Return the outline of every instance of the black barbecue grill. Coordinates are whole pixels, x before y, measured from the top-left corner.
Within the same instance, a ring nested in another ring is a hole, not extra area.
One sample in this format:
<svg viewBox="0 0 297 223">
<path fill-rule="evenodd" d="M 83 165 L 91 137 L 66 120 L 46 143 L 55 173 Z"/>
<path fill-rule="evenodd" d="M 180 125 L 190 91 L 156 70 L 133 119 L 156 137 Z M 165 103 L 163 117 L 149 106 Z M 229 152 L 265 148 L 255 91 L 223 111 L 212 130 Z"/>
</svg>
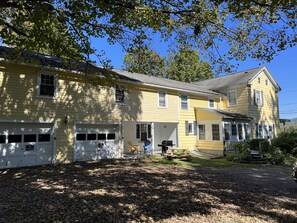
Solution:
<svg viewBox="0 0 297 223">
<path fill-rule="evenodd" d="M 161 144 L 158 144 L 159 147 L 162 147 L 162 154 L 166 153 L 168 149 L 168 147 L 170 147 L 174 146 L 173 141 L 171 140 L 163 140 Z"/>
</svg>

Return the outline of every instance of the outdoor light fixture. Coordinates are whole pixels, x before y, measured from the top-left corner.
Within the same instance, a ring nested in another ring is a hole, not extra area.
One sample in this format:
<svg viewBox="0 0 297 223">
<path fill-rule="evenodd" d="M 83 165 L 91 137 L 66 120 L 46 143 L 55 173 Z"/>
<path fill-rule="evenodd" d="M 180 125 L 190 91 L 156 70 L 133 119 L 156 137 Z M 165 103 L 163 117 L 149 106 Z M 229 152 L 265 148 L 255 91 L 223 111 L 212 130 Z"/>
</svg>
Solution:
<svg viewBox="0 0 297 223">
<path fill-rule="evenodd" d="M 64 119 L 65 126 L 69 121 L 69 116 L 67 114 Z"/>
</svg>

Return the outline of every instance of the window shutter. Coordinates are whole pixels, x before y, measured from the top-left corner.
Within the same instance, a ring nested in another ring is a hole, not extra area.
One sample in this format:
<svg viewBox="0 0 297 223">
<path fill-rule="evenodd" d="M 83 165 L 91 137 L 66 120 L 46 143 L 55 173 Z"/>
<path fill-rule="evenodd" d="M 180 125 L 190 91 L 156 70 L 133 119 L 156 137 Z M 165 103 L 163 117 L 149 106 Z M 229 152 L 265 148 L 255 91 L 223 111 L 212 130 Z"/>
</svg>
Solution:
<svg viewBox="0 0 297 223">
<path fill-rule="evenodd" d="M 194 135 L 197 135 L 197 121 L 194 121 Z"/>
<path fill-rule="evenodd" d="M 140 126 L 138 123 L 136 126 L 136 138 L 139 139 L 140 137 Z"/>
<path fill-rule="evenodd" d="M 257 104 L 257 100 L 256 97 L 257 99 L 256 94 L 256 89 L 254 89 L 254 104 L 257 105 L 259 104 Z"/>
<path fill-rule="evenodd" d="M 151 135 L 151 124 L 148 124 L 148 138 L 149 138 L 153 137 Z"/>
<path fill-rule="evenodd" d="M 188 128 L 188 121 L 185 121 L 185 135 L 188 136 L 189 135 Z"/>
<path fill-rule="evenodd" d="M 129 97 L 129 95 L 127 91 L 125 89 L 124 94 L 124 102 L 125 104 L 128 103 Z"/>
<path fill-rule="evenodd" d="M 256 138 L 259 138 L 259 128 L 257 123 L 256 126 Z"/>
<path fill-rule="evenodd" d="M 263 106 L 264 104 L 264 100 L 263 91 L 259 91 L 261 92 L 261 103 L 262 101 L 261 105 Z"/>
<path fill-rule="evenodd" d="M 55 75 L 54 78 L 55 89 L 54 92 L 54 98 L 58 98 L 58 75 Z"/>
</svg>

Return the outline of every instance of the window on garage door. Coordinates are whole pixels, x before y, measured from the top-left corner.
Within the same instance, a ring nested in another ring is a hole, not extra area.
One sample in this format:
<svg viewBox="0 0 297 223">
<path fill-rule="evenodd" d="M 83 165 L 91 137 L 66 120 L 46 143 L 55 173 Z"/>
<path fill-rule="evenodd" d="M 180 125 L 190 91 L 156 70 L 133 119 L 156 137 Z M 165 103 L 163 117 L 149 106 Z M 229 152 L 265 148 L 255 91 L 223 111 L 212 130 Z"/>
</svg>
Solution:
<svg viewBox="0 0 297 223">
<path fill-rule="evenodd" d="M 109 140 L 115 140 L 116 138 L 116 134 L 114 133 L 108 133 L 107 138 Z"/>
<path fill-rule="evenodd" d="M 6 143 L 6 135 L 0 135 L 0 144 L 2 144 Z"/>
<path fill-rule="evenodd" d="M 29 135 L 24 135 L 24 142 L 36 142 L 37 137 L 36 134 L 27 134 Z"/>
<path fill-rule="evenodd" d="M 86 139 L 86 134 L 76 134 L 76 141 L 85 141 Z"/>
<path fill-rule="evenodd" d="M 96 140 L 96 134 L 94 133 L 90 134 L 87 134 L 87 140 Z"/>
<path fill-rule="evenodd" d="M 50 140 L 50 134 L 39 134 L 38 137 L 38 142 L 49 142 Z"/>
<path fill-rule="evenodd" d="M 8 135 L 8 143 L 21 143 L 22 141 L 22 135 Z"/>
</svg>

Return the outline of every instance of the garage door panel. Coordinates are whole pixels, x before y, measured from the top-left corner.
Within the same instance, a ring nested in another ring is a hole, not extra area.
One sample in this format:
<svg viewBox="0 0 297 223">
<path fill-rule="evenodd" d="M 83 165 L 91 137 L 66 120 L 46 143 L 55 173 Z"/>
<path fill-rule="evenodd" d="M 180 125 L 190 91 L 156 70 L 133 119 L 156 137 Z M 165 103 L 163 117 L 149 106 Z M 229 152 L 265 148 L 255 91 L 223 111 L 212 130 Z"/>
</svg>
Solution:
<svg viewBox="0 0 297 223">
<path fill-rule="evenodd" d="M 120 155 L 119 148 L 120 150 L 119 143 L 119 124 L 77 124 L 76 127 L 76 131 L 74 155 L 75 161 L 90 160 L 94 160 L 115 158 L 119 158 L 119 153 Z"/>
<path fill-rule="evenodd" d="M 5 168 L 26 166 L 30 166 L 46 164 L 51 163 L 53 158 L 54 143 L 53 142 L 53 124 L 47 123 L 0 123 L 0 168 Z"/>
</svg>

